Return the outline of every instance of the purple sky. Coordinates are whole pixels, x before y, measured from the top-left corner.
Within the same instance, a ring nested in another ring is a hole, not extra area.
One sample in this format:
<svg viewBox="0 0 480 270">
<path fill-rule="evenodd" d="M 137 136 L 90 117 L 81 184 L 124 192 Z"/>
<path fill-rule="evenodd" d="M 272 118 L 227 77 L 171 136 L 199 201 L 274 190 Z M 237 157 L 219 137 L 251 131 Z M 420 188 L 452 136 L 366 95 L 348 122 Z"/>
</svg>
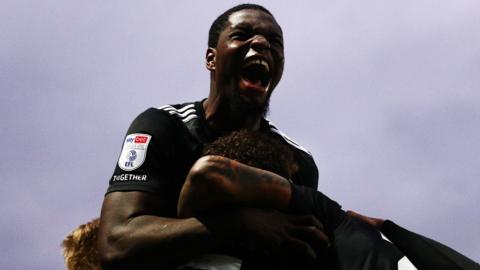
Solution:
<svg viewBox="0 0 480 270">
<path fill-rule="evenodd" d="M 374 216 L 387 217 L 408 228 L 436 239 L 480 262 L 480 119 L 480 3 L 476 0 L 436 1 L 432 0 L 380 1 L 315 1 L 292 5 L 293 1 L 258 1 L 272 11 L 283 28 L 285 37 L 286 66 L 283 78 L 272 98 L 270 119 L 292 138 L 312 151 L 320 171 L 319 188 L 348 208 Z M 0 4 L 0 122 L 1 148 L 5 156 L 0 165 L 2 175 L 0 237 L 0 269 L 64 269 L 59 245 L 64 236 L 77 226 L 97 216 L 127 128 L 133 118 L 148 107 L 201 99 L 208 93 L 208 71 L 203 67 L 208 27 L 217 15 L 238 1 L 57 1 L 2 0 Z"/>
</svg>

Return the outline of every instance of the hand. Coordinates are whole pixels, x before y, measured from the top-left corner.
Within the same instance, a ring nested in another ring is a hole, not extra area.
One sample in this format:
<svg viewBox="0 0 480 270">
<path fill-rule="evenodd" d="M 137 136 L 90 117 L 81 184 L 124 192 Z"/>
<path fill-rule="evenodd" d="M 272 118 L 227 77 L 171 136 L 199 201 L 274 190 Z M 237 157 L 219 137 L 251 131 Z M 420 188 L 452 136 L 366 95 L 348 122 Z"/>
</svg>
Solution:
<svg viewBox="0 0 480 270">
<path fill-rule="evenodd" d="M 361 220 L 371 225 L 380 230 L 385 220 L 382 219 L 365 216 L 353 211 L 349 210 L 348 209 L 347 214 L 353 217 Z"/>
<path fill-rule="evenodd" d="M 323 225 L 314 217 L 309 215 L 303 216 L 295 216 L 287 215 L 275 210 L 251 208 L 236 208 L 234 209 L 228 209 L 221 213 L 226 222 L 216 222 L 212 232 L 219 231 L 234 242 L 249 251 L 256 252 L 260 252 L 264 254 L 296 256 L 300 259 L 313 260 L 317 259 L 317 252 L 325 251 L 330 244 L 329 240 L 323 229 Z M 207 228 L 212 227 L 207 224 Z M 221 227 L 217 226 L 221 223 Z"/>
</svg>

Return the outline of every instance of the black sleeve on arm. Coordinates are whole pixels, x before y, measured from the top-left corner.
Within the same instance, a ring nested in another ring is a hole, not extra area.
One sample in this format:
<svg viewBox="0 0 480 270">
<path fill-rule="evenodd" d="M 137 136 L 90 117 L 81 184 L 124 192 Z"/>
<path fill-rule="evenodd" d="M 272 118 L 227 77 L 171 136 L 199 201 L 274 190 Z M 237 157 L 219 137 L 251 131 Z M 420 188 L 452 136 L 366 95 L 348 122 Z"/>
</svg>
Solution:
<svg viewBox="0 0 480 270">
<path fill-rule="evenodd" d="M 299 169 L 292 177 L 291 181 L 292 180 L 295 184 L 309 187 L 315 190 L 319 189 L 318 188 L 318 169 L 312 156 L 305 152 L 294 148 L 294 154 L 296 162 L 298 163 Z"/>
<path fill-rule="evenodd" d="M 328 234 L 331 234 L 336 227 L 342 222 L 346 215 L 345 211 L 342 210 L 340 205 L 326 196 L 322 193 L 312 188 L 291 184 L 291 196 L 289 212 L 296 214 L 311 214 L 318 218 L 323 224 Z"/>
<path fill-rule="evenodd" d="M 389 220 L 386 220 L 381 228 L 381 232 L 395 244 L 409 259 L 419 270 L 430 269 L 449 269 L 478 270 L 480 269 L 480 265 L 461 254 L 446 246 L 428 238 L 405 229 L 401 227 Z"/>
<path fill-rule="evenodd" d="M 175 126 L 170 116 L 157 109 L 151 108 L 141 114 L 133 121 L 128 130 L 124 140 L 122 150 L 117 163 L 113 174 L 109 182 L 109 186 L 107 193 L 115 191 L 142 191 L 156 193 L 160 193 L 165 192 L 168 196 L 168 191 L 172 181 L 170 172 L 172 156 L 174 152 L 173 146 L 175 141 L 176 131 Z"/>
<path fill-rule="evenodd" d="M 318 169 L 313 158 L 310 153 L 294 148 L 295 158 L 299 167 L 297 173 L 292 176 L 291 191 L 291 196 L 289 208 L 289 213 L 301 215 L 314 215 L 325 227 L 327 234 L 331 237 L 335 228 L 343 221 L 346 215 L 345 211 L 342 210 L 340 205 L 336 201 L 332 200 L 322 193 L 318 191 Z"/>
<path fill-rule="evenodd" d="M 323 224 L 332 244 L 332 251 L 337 261 L 336 269 L 346 270 L 357 269 L 397 269 L 398 260 L 404 255 L 397 248 L 390 243 L 382 239 L 377 229 L 366 223 L 349 216 L 342 210 L 340 205 L 320 192 L 303 186 L 299 186 L 292 184 L 291 191 L 290 212 L 300 214 L 312 214 L 320 220 Z"/>
</svg>

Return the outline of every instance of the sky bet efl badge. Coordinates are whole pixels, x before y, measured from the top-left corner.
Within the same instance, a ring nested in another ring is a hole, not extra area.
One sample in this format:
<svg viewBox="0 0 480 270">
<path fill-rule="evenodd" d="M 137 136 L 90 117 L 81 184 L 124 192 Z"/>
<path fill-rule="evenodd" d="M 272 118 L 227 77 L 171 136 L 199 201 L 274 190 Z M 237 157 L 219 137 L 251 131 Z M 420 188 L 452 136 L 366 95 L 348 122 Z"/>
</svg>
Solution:
<svg viewBox="0 0 480 270">
<path fill-rule="evenodd" d="M 147 134 L 143 134 L 135 133 L 136 134 L 131 134 L 126 137 L 120 157 L 118 163 L 119 167 L 125 171 L 131 171 L 136 169 L 140 167 L 143 163 L 145 159 L 148 146 L 151 139 L 151 136 Z"/>
</svg>

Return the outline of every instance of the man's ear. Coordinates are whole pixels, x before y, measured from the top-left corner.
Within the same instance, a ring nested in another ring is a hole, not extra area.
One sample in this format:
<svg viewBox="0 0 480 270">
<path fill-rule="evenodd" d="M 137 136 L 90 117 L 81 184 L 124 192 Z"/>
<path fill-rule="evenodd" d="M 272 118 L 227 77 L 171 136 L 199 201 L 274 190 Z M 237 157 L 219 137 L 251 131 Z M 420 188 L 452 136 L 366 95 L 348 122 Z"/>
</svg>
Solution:
<svg viewBox="0 0 480 270">
<path fill-rule="evenodd" d="M 208 70 L 213 71 L 215 70 L 216 52 L 217 51 L 213 48 L 209 47 L 207 50 L 206 55 L 206 66 Z"/>
</svg>

